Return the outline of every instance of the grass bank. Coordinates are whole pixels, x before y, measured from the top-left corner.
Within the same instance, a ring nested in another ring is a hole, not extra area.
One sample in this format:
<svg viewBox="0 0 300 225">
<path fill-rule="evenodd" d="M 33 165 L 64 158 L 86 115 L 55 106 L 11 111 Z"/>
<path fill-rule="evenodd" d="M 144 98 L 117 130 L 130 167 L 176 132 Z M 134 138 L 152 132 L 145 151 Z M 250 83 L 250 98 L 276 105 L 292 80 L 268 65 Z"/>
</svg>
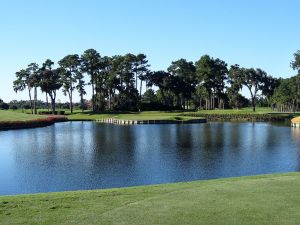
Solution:
<svg viewBox="0 0 300 225">
<path fill-rule="evenodd" d="M 0 224 L 29 224 L 33 225 L 38 224 L 105 224 L 144 225 L 153 224 L 157 225 L 208 224 L 228 225 L 237 224 L 270 224 L 274 225 L 293 224 L 299 224 L 300 218 L 300 173 L 291 173 L 289 174 L 257 176 L 182 183 L 103 190 L 68 192 L 29 195 L 5 196 L 0 197 Z"/>
<path fill-rule="evenodd" d="M 111 118 L 122 120 L 171 120 L 169 121 L 176 120 L 183 120 L 185 121 L 196 118 L 192 116 L 182 116 L 181 117 L 180 112 L 170 112 L 150 111 L 146 111 L 145 112 L 141 112 L 119 113 L 94 113 L 90 112 L 80 113 L 76 113 L 69 115 L 68 114 L 68 119 L 71 120 L 99 120 Z"/>
<path fill-rule="evenodd" d="M 123 120 L 188 120 L 198 118 L 204 118 L 210 121 L 282 121 L 293 118 L 297 113 L 276 113 L 271 111 L 270 108 L 257 108 L 256 112 L 252 112 L 252 108 L 245 108 L 237 110 L 230 109 L 222 110 L 204 110 L 189 112 L 173 112 L 147 111 L 143 112 L 119 113 L 98 113 L 86 112 L 82 113 L 78 112 L 68 116 L 68 119 L 73 120 L 100 120 L 104 119 L 113 118 Z"/>
<path fill-rule="evenodd" d="M 53 124 L 56 122 L 60 122 L 65 121 L 68 119 L 66 117 L 54 116 L 44 116 L 28 114 L 17 112 L 8 111 L 0 110 L 0 130 L 20 129 L 31 128 L 48 126 Z"/>
<path fill-rule="evenodd" d="M 205 118 L 209 121 L 278 121 L 289 120 L 295 116 L 300 115 L 300 113 L 275 113 L 270 110 L 270 108 L 257 108 L 256 112 L 252 112 L 252 108 L 244 108 L 237 110 L 230 109 L 224 110 L 203 110 L 191 112 L 185 112 L 181 111 L 173 112 L 151 111 L 139 112 L 128 112 L 124 113 L 118 112 L 110 112 L 94 113 L 90 111 L 86 111 L 83 113 L 79 111 L 75 111 L 75 113 L 71 114 L 67 111 L 66 112 L 68 119 L 72 121 L 86 121 L 101 120 L 111 118 L 122 120 L 154 120 L 185 121 L 193 119 Z M 19 112 L 9 111 L 0 110 L 0 121 L 27 121 L 47 117 L 40 115 L 33 115 Z"/>
</svg>

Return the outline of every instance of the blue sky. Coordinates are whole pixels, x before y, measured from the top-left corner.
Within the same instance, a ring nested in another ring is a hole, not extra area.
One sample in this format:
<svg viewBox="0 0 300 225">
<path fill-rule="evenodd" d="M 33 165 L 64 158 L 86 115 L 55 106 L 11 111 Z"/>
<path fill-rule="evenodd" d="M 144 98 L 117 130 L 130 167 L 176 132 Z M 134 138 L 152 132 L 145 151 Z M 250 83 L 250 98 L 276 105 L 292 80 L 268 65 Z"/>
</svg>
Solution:
<svg viewBox="0 0 300 225">
<path fill-rule="evenodd" d="M 191 61 L 195 61 L 205 54 L 225 60 L 229 65 L 236 64 L 246 67 L 262 68 L 268 73 L 277 77 L 289 77 L 296 73 L 288 66 L 293 58 L 293 53 L 300 48 L 299 10 L 300 6 L 300 1 L 295 0 L 169 0 L 47 0 L 0 0 L 0 26 L 1 30 L 0 55 L 0 97 L 6 101 L 17 99 L 27 99 L 27 93 L 15 94 L 12 88 L 12 83 L 15 78 L 15 72 L 26 67 L 29 63 L 34 62 L 41 64 L 45 59 L 49 58 L 56 62 L 66 55 L 75 53 L 80 54 L 88 48 L 94 48 L 104 55 L 124 54 L 129 52 L 146 54 L 153 70 L 166 69 L 171 61 L 181 58 L 185 58 Z M 61 94 L 57 97 L 63 101 L 68 100 Z"/>
</svg>

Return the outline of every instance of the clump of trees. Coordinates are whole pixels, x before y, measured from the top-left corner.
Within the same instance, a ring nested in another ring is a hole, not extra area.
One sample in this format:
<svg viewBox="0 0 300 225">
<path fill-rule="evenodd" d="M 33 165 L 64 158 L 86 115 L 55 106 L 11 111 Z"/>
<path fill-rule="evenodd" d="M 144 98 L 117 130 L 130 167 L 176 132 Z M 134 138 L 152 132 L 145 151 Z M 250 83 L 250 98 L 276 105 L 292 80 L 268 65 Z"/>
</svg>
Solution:
<svg viewBox="0 0 300 225">
<path fill-rule="evenodd" d="M 244 68 L 237 65 L 228 66 L 225 61 L 205 55 L 194 63 L 185 59 L 180 59 L 172 62 L 170 66 L 164 71 L 151 71 L 146 55 L 142 54 L 135 55 L 130 53 L 125 55 L 107 56 L 102 56 L 94 49 L 88 49 L 81 55 L 73 54 L 64 57 L 56 64 L 48 58 L 41 66 L 35 63 L 29 64 L 27 68 L 16 72 L 16 79 L 12 85 L 16 92 L 27 90 L 29 98 L 29 104 L 32 113 L 37 113 L 37 91 L 38 87 L 45 94 L 47 105 L 49 98 L 53 114 L 55 112 L 57 91 L 61 90 L 69 99 L 69 108 L 72 113 L 74 106 L 73 100 L 74 94 L 78 94 L 80 98 L 80 109 L 85 109 L 87 104 L 84 98 L 86 94 L 86 86 L 91 86 L 92 92 L 90 104 L 93 111 L 113 110 L 124 111 L 148 110 L 185 109 L 196 108 L 209 110 L 210 109 L 239 108 L 251 105 L 255 112 L 257 104 L 266 104 L 274 109 L 282 111 L 294 111 L 298 110 L 300 91 L 300 51 L 296 52 L 294 56 L 295 60 L 291 62 L 291 67 L 298 71 L 298 76 L 286 79 L 276 79 L 259 68 Z M 241 95 L 241 91 L 244 87 L 249 92 L 250 100 Z"/>
<path fill-rule="evenodd" d="M 272 95 L 271 99 L 278 111 L 284 112 L 287 111 L 294 112 L 298 110 L 299 109 L 300 95 L 300 51 L 297 51 L 294 55 L 294 59 L 291 63 L 291 67 L 295 70 L 297 71 L 297 75 L 290 78 L 283 79 L 279 79 L 276 86 L 273 91 L 273 95 Z"/>
<path fill-rule="evenodd" d="M 1 99 L 0 100 L 0 110 L 5 110 L 9 109 L 9 105 L 6 103 Z"/>
</svg>

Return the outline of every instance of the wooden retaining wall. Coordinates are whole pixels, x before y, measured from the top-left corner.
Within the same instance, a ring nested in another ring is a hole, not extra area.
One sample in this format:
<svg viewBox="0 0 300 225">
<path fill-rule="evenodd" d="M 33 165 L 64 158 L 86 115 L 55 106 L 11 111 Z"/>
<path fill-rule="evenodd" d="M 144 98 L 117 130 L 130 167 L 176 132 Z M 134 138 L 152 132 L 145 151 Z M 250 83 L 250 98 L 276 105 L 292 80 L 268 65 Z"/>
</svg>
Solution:
<svg viewBox="0 0 300 225">
<path fill-rule="evenodd" d="M 293 123 L 292 121 L 291 126 L 294 127 L 300 128 L 300 123 Z"/>
<path fill-rule="evenodd" d="M 179 121 L 181 120 L 123 120 L 111 118 L 107 119 L 96 120 L 96 122 L 103 123 L 116 124 L 121 125 L 125 125 L 144 124 L 183 124 L 200 123 L 205 123 L 207 122 L 206 119 L 194 119 L 183 121 L 185 120 Z"/>
</svg>

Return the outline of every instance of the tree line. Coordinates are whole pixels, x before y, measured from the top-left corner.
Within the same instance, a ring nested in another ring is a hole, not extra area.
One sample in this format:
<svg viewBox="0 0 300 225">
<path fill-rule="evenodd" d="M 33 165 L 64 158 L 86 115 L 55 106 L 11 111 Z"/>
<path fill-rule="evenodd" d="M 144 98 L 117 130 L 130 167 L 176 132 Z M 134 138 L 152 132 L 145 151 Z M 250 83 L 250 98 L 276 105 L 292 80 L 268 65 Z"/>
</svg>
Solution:
<svg viewBox="0 0 300 225">
<path fill-rule="evenodd" d="M 86 86 L 91 86 L 92 91 L 91 102 L 91 109 L 95 112 L 107 110 L 120 111 L 134 111 L 148 109 L 182 109 L 199 108 L 208 110 L 218 108 L 239 108 L 247 106 L 250 102 L 254 112 L 258 102 L 263 100 L 269 106 L 280 111 L 294 111 L 298 110 L 300 91 L 300 50 L 294 54 L 294 59 L 291 63 L 291 67 L 298 71 L 298 75 L 285 79 L 273 77 L 260 68 L 244 68 L 238 65 L 229 66 L 224 60 L 205 55 L 195 62 L 180 59 L 172 62 L 170 66 L 164 71 L 151 71 L 146 54 L 131 54 L 110 56 L 102 56 L 94 49 L 88 49 L 81 55 L 75 54 L 66 56 L 59 61 L 55 67 L 53 60 L 48 59 L 40 66 L 36 63 L 32 63 L 26 68 L 16 72 L 16 79 L 13 83 L 13 87 L 16 92 L 28 90 L 31 113 L 37 113 L 38 89 L 45 93 L 47 105 L 49 99 L 53 114 L 55 112 L 57 91 L 61 90 L 69 99 L 69 107 L 72 114 L 73 110 L 73 98 L 75 93 L 79 95 L 82 111 L 85 107 Z M 249 90 L 250 100 L 244 97 L 241 93 L 242 88 Z"/>
</svg>

